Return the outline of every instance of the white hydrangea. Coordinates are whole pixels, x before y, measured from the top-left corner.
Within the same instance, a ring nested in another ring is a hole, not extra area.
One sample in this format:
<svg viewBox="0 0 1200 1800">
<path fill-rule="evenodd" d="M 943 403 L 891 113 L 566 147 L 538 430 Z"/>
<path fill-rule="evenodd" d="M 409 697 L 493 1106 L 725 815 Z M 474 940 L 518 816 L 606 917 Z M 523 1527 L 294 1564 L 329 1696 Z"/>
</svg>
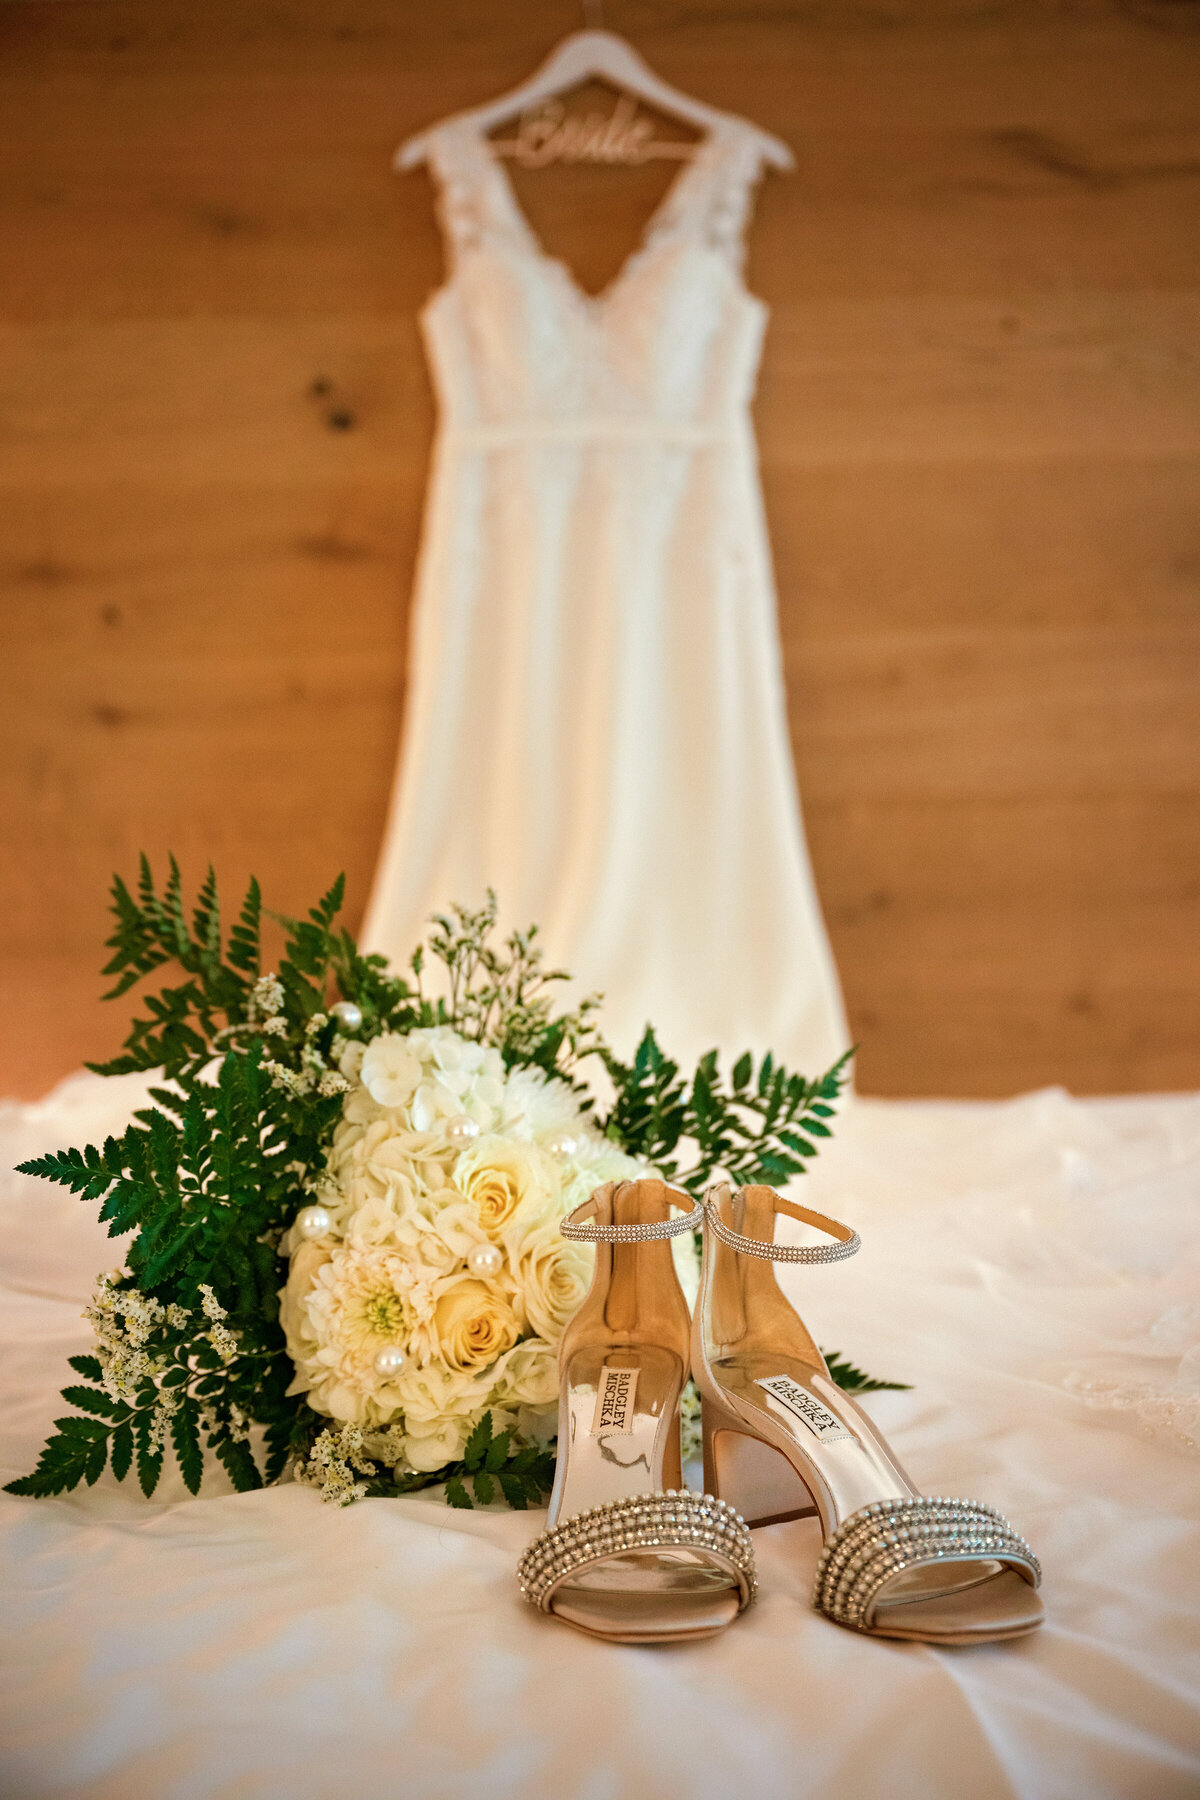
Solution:
<svg viewBox="0 0 1200 1800">
<path fill-rule="evenodd" d="M 393 1109 L 401 1108 L 411 1099 L 421 1079 L 421 1062 L 409 1047 L 406 1038 L 399 1034 L 383 1034 L 375 1039 L 365 1048 L 360 1065 L 360 1078 L 369 1095 L 380 1106 Z"/>
</svg>

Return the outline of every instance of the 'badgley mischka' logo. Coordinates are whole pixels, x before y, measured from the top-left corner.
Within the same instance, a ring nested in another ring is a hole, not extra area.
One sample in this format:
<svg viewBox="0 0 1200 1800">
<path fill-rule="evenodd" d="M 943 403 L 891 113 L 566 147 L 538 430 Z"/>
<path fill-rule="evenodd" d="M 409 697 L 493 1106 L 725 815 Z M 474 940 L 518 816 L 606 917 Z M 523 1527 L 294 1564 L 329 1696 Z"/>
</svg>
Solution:
<svg viewBox="0 0 1200 1800">
<path fill-rule="evenodd" d="M 795 1416 L 822 1442 L 853 1441 L 852 1436 L 832 1412 L 822 1406 L 816 1398 L 797 1382 L 785 1375 L 756 1380 L 756 1384 L 770 1393 Z"/>
<path fill-rule="evenodd" d="M 639 1372 L 636 1368 L 628 1369 L 605 1367 L 600 1374 L 592 1432 L 596 1436 L 617 1433 L 627 1434 L 633 1432 L 634 1400 Z"/>
</svg>

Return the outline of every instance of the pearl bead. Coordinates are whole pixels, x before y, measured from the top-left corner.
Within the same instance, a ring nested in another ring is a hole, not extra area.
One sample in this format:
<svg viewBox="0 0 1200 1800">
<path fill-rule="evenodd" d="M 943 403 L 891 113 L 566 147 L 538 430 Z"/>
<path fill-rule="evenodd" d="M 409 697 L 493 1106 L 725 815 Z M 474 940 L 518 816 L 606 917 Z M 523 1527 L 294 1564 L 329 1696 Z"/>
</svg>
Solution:
<svg viewBox="0 0 1200 1800">
<path fill-rule="evenodd" d="M 333 1227 L 332 1217 L 324 1207 L 317 1205 L 310 1205 L 301 1210 L 294 1222 L 301 1236 L 306 1239 L 315 1239 L 328 1235 Z"/>
<path fill-rule="evenodd" d="M 466 1261 L 469 1272 L 476 1277 L 485 1278 L 492 1278 L 498 1275 L 503 1265 L 503 1256 L 501 1250 L 494 1245 L 485 1243 L 475 1246 L 468 1254 Z"/>
<path fill-rule="evenodd" d="M 337 1020 L 344 1030 L 351 1032 L 357 1031 L 363 1023 L 363 1015 L 361 1010 L 355 1003 L 348 1001 L 340 1001 L 330 1009 L 332 1017 Z"/>
<path fill-rule="evenodd" d="M 546 1140 L 544 1147 L 549 1154 L 559 1160 L 566 1160 L 573 1156 L 578 1148 L 577 1139 L 569 1133 L 561 1132 L 553 1135 Z"/>
<path fill-rule="evenodd" d="M 475 1140 L 480 1134 L 480 1128 L 476 1121 L 465 1115 L 456 1115 L 447 1120 L 445 1126 L 445 1135 L 448 1142 L 457 1149 L 464 1148 Z"/>
<path fill-rule="evenodd" d="M 403 1371 L 408 1359 L 405 1351 L 399 1345 L 389 1345 L 379 1351 L 374 1358 L 374 1367 L 377 1374 L 385 1380 L 391 1379 Z"/>
</svg>

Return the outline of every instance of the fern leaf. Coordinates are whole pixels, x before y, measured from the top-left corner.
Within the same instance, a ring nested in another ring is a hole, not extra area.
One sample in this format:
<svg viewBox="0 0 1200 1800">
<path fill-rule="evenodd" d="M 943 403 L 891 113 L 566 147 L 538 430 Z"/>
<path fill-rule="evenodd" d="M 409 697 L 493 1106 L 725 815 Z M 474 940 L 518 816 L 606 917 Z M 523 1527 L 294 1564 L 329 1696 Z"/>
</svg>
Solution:
<svg viewBox="0 0 1200 1800">
<path fill-rule="evenodd" d="M 62 1398 L 83 1412 L 104 1419 L 119 1420 L 127 1416 L 129 1409 L 125 1403 L 113 1399 L 102 1390 L 88 1386 L 70 1385 L 62 1390 Z"/>
<path fill-rule="evenodd" d="M 228 1473 L 236 1491 L 242 1492 L 252 1491 L 263 1487 L 263 1480 L 247 1444 L 226 1438 L 218 1440 L 215 1446 L 217 1455 Z"/>
<path fill-rule="evenodd" d="M 260 974 L 262 897 L 258 881 L 252 878 L 237 921 L 231 928 L 227 956 L 231 966 L 255 978 Z"/>
<path fill-rule="evenodd" d="M 505 1430 L 493 1438 L 485 1453 L 482 1466 L 490 1474 L 496 1473 L 502 1468 L 509 1458 L 511 1446 L 511 1430 Z"/>
<path fill-rule="evenodd" d="M 514 1510 L 526 1510 L 529 1504 L 525 1483 L 521 1476 L 508 1470 L 500 1470 L 497 1476 L 501 1491 L 508 1505 Z"/>
<path fill-rule="evenodd" d="M 134 1447 L 134 1439 L 132 1427 L 127 1421 L 118 1425 L 112 1434 L 111 1443 L 111 1464 L 113 1475 L 118 1481 L 122 1481 L 128 1473 L 132 1462 Z"/>
<path fill-rule="evenodd" d="M 151 1498 L 160 1479 L 163 1463 L 163 1451 L 161 1445 L 154 1447 L 151 1436 L 152 1414 L 149 1410 L 138 1413 L 134 1422 L 134 1435 L 136 1454 L 136 1465 L 139 1484 L 145 1497 Z"/>
<path fill-rule="evenodd" d="M 836 1385 L 849 1392 L 898 1391 L 911 1391 L 911 1384 L 873 1378 L 856 1367 L 836 1351 L 823 1352 L 831 1378 Z"/>
<path fill-rule="evenodd" d="M 203 1470 L 203 1461 L 199 1433 L 199 1410 L 195 1401 L 185 1396 L 181 1400 L 171 1419 L 171 1435 L 181 1473 L 186 1486 L 193 1495 L 199 1491 Z"/>
<path fill-rule="evenodd" d="M 470 1434 L 464 1449 L 463 1460 L 466 1467 L 469 1471 L 482 1466 L 491 1442 L 494 1428 L 490 1411 L 484 1413 Z"/>
<path fill-rule="evenodd" d="M 83 1480 L 95 1481 L 97 1474 L 88 1474 L 95 1466 L 98 1443 L 101 1455 L 106 1454 L 109 1428 L 97 1420 L 59 1422 L 63 1428 L 49 1438 L 32 1473 L 7 1484 L 4 1491 L 27 1497 L 46 1497 L 72 1490 Z M 86 1433 L 65 1429 L 69 1425 L 91 1425 L 95 1430 Z"/>
</svg>

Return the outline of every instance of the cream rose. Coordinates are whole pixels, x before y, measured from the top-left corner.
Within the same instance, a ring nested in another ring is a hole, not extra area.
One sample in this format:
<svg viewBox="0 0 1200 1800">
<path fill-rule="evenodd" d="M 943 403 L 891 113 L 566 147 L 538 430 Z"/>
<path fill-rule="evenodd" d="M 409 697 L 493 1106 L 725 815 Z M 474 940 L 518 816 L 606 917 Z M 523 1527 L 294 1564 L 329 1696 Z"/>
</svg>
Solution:
<svg viewBox="0 0 1200 1800">
<path fill-rule="evenodd" d="M 508 1242 L 519 1302 L 533 1334 L 556 1347 L 567 1322 L 578 1309 L 587 1293 L 594 1263 L 593 1247 L 561 1238 L 558 1218 L 551 1218 L 531 1230 L 518 1243 Z"/>
<path fill-rule="evenodd" d="M 491 1284 L 468 1276 L 459 1276 L 441 1294 L 434 1307 L 433 1328 L 441 1358 L 449 1368 L 463 1372 L 485 1369 L 517 1342 L 520 1332 L 517 1320 L 510 1305 Z"/>
<path fill-rule="evenodd" d="M 481 1229 L 491 1237 L 509 1226 L 518 1214 L 530 1219 L 542 1217 L 553 1200 L 558 1184 L 557 1167 L 533 1144 L 519 1143 L 495 1135 L 481 1138 L 458 1158 L 454 1171 L 454 1186 L 474 1205 Z"/>
<path fill-rule="evenodd" d="M 306 1392 L 309 1384 L 299 1373 L 318 1346 L 308 1319 L 305 1302 L 318 1272 L 331 1259 L 332 1247 L 329 1243 L 301 1240 L 291 1255 L 287 1283 L 280 1293 L 280 1323 L 285 1335 L 288 1352 L 298 1371 L 297 1382 L 293 1382 L 290 1392 Z"/>
</svg>

